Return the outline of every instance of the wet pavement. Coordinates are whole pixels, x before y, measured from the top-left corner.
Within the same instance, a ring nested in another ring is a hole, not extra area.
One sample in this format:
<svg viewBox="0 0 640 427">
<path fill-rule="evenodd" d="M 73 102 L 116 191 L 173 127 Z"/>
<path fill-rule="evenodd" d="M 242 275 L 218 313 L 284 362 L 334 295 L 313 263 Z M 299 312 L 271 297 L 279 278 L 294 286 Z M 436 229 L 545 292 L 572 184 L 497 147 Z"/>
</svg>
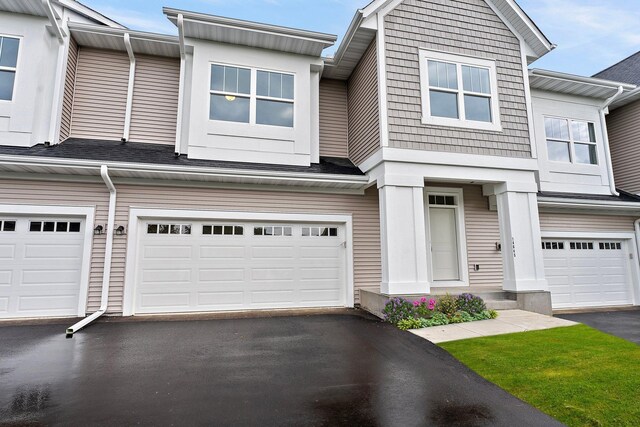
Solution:
<svg viewBox="0 0 640 427">
<path fill-rule="evenodd" d="M 248 319 L 169 322 L 132 322 L 98 323 L 68 339 L 63 335 L 64 325 L 0 326 L 0 425 L 138 425 L 383 426 L 544 426 L 560 424 L 471 372 L 443 350 L 423 339 L 363 315 L 334 315 Z"/>
<path fill-rule="evenodd" d="M 640 310 L 633 310 L 629 311 L 619 311 L 601 312 L 566 314 L 555 315 L 558 317 L 576 322 L 580 322 L 609 334 L 617 336 L 640 345 Z"/>
</svg>

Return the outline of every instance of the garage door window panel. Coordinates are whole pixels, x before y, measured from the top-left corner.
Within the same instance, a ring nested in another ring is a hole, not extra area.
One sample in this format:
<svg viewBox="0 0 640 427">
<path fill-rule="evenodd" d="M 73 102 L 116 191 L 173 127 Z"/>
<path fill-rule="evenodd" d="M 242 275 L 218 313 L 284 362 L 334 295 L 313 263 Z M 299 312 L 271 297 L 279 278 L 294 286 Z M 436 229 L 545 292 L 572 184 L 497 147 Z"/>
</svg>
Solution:
<svg viewBox="0 0 640 427">
<path fill-rule="evenodd" d="M 338 227 L 302 227 L 302 237 L 338 237 Z"/>
<path fill-rule="evenodd" d="M 30 221 L 29 230 L 31 232 L 41 232 L 72 233 L 76 233 L 80 232 L 81 227 L 80 222 L 57 221 Z"/>
<path fill-rule="evenodd" d="M 210 235 L 219 236 L 223 235 L 230 236 L 244 236 L 244 226 L 238 225 L 203 225 L 202 230 L 202 235 Z"/>
<path fill-rule="evenodd" d="M 283 237 L 291 237 L 293 234 L 293 226 L 265 226 L 263 227 L 254 227 L 254 236 L 260 236 Z"/>
<path fill-rule="evenodd" d="M 191 224 L 147 224 L 147 234 L 172 235 L 191 235 L 192 226 Z"/>
<path fill-rule="evenodd" d="M 570 242 L 570 249 L 573 250 L 593 250 L 594 248 L 594 243 L 592 242 Z"/>
<path fill-rule="evenodd" d="M 12 220 L 3 220 L 5 221 L 0 221 L 0 231 L 5 232 L 15 232 L 16 230 L 16 221 Z"/>
<path fill-rule="evenodd" d="M 564 242 L 560 242 L 556 241 L 553 242 L 547 241 L 543 242 L 542 243 L 542 249 L 545 250 L 564 250 L 565 246 Z"/>
</svg>

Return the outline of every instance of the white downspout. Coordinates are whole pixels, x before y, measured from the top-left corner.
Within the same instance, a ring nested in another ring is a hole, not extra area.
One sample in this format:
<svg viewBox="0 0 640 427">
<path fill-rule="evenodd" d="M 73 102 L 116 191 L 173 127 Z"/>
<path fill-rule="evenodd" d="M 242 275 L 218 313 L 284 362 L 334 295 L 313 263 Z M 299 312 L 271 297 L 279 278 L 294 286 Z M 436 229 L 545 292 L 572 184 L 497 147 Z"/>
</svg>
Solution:
<svg viewBox="0 0 640 427">
<path fill-rule="evenodd" d="M 116 201 L 117 191 L 109 175 L 108 167 L 102 164 L 100 172 L 103 180 L 110 192 L 108 214 L 108 220 L 106 232 L 106 240 L 101 299 L 101 304 L 98 310 L 94 313 L 66 329 L 67 336 L 72 335 L 80 330 L 101 316 L 106 312 L 108 305 L 110 279 L 112 256 L 114 235 L 115 231 L 114 227 L 115 221 Z"/>
<path fill-rule="evenodd" d="M 605 114 L 608 114 L 608 108 L 614 100 L 618 98 L 623 92 L 623 87 L 619 86 L 615 95 L 606 100 L 604 104 L 600 107 L 599 112 L 601 122 L 601 126 L 603 135 L 604 149 L 606 160 L 607 170 L 610 189 L 611 194 L 615 196 L 619 196 L 616 187 L 614 177 L 611 155 L 610 150 L 608 133 Z"/>
<path fill-rule="evenodd" d="M 182 126 L 184 110 L 184 96 L 186 81 L 185 83 L 186 73 L 186 51 L 184 35 L 184 19 L 182 14 L 178 14 L 177 19 L 177 24 L 179 36 L 180 59 L 179 93 L 176 129 L 176 134 L 175 153 L 178 157 L 182 152 Z"/>
<path fill-rule="evenodd" d="M 123 143 L 129 141 L 132 112 L 133 95 L 135 83 L 136 61 L 130 39 L 129 33 L 124 33 L 124 42 L 130 62 L 129 76 L 127 94 L 127 98 L 125 115 L 124 130 L 122 139 Z"/>
</svg>

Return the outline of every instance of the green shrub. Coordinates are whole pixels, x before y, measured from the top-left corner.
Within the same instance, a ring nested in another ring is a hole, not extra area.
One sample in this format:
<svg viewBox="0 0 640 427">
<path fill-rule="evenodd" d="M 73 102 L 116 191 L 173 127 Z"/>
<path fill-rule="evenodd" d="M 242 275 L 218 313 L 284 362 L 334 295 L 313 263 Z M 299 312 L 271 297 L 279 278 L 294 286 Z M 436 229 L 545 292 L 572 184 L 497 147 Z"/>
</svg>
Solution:
<svg viewBox="0 0 640 427">
<path fill-rule="evenodd" d="M 480 313 L 483 311 L 487 310 L 485 302 L 479 297 L 469 293 L 464 293 L 459 295 L 457 299 L 457 307 L 459 311 L 463 311 L 473 315 Z"/>
<path fill-rule="evenodd" d="M 486 320 L 493 319 L 497 318 L 498 314 L 497 311 L 493 310 L 485 310 L 481 312 L 474 315 L 473 316 L 473 320 Z"/>
<path fill-rule="evenodd" d="M 422 327 L 429 327 L 446 325 L 450 323 L 449 318 L 444 314 L 436 311 L 430 319 L 422 319 L 422 323 L 424 326 Z"/>
<path fill-rule="evenodd" d="M 472 315 L 465 311 L 459 311 L 454 314 L 450 320 L 450 323 L 461 323 L 474 321 L 474 317 Z"/>
<path fill-rule="evenodd" d="M 435 310 L 445 315 L 449 318 L 452 318 L 458 310 L 458 306 L 456 298 L 448 294 L 442 297 L 437 301 L 436 305 Z"/>
<path fill-rule="evenodd" d="M 406 318 L 408 319 L 403 319 L 398 322 L 397 327 L 402 330 L 405 331 L 411 329 L 418 329 L 423 327 L 422 324 L 422 320 L 426 320 L 427 319 L 413 318 Z"/>
<path fill-rule="evenodd" d="M 402 298 L 393 298 L 387 302 L 383 310 L 384 320 L 395 325 L 398 325 L 400 321 L 408 319 L 413 319 L 417 318 L 414 304 Z"/>
</svg>

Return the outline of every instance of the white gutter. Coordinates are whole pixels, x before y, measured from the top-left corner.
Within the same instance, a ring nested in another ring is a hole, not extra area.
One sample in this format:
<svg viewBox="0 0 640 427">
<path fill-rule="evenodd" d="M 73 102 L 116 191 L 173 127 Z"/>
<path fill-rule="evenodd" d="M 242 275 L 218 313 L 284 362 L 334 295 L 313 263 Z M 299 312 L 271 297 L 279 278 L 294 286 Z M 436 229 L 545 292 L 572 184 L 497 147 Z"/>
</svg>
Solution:
<svg viewBox="0 0 640 427">
<path fill-rule="evenodd" d="M 368 180 L 367 176 L 357 175 L 345 175 L 279 171 L 267 171 L 197 167 L 191 167 L 156 164 L 148 164 L 66 159 L 49 158 L 13 155 L 15 156 L 0 156 L 0 165 L 14 165 L 34 167 L 67 167 L 83 169 L 92 169 L 105 165 L 114 170 L 128 172 L 173 174 L 193 178 L 204 176 L 226 178 L 241 178 L 268 179 L 276 181 L 294 181 L 310 183 L 366 184 Z"/>
<path fill-rule="evenodd" d="M 616 189 L 612 164 L 609 141 L 606 119 L 605 115 L 608 114 L 608 107 L 622 94 L 624 90 L 623 86 L 619 86 L 615 95 L 606 100 L 604 104 L 600 107 L 599 112 L 603 137 L 605 156 L 610 189 L 612 195 L 619 196 L 619 194 Z"/>
<path fill-rule="evenodd" d="M 561 208 L 587 209 L 600 210 L 605 210 L 609 211 L 614 210 L 623 210 L 627 211 L 640 212 L 640 202 L 622 202 L 608 201 L 586 200 L 582 200 L 544 197 L 538 196 L 538 206 L 544 208 L 552 208 L 556 207 Z"/>
<path fill-rule="evenodd" d="M 182 152 L 182 128 L 184 105 L 183 107 L 186 81 L 185 82 L 186 74 L 186 50 L 184 32 L 184 16 L 180 13 L 177 17 L 177 25 L 179 37 L 180 57 L 179 95 L 177 117 L 175 151 L 176 155 L 180 155 Z"/>
<path fill-rule="evenodd" d="M 99 308 L 96 312 L 66 329 L 67 336 L 72 335 L 88 325 L 101 316 L 106 312 L 108 305 L 110 279 L 113 244 L 115 230 L 114 226 L 115 220 L 116 201 L 117 191 L 109 175 L 108 168 L 106 165 L 102 165 L 100 171 L 102 178 L 110 192 L 108 215 L 108 221 L 106 231 L 106 240 L 102 287 L 101 298 L 101 304 Z"/>
<path fill-rule="evenodd" d="M 129 79 L 128 81 L 127 98 L 125 115 L 124 130 L 122 139 L 123 143 L 129 140 L 132 111 L 133 94 L 135 82 L 136 61 L 131 42 L 129 33 L 124 33 L 124 42 L 130 62 Z"/>
</svg>

